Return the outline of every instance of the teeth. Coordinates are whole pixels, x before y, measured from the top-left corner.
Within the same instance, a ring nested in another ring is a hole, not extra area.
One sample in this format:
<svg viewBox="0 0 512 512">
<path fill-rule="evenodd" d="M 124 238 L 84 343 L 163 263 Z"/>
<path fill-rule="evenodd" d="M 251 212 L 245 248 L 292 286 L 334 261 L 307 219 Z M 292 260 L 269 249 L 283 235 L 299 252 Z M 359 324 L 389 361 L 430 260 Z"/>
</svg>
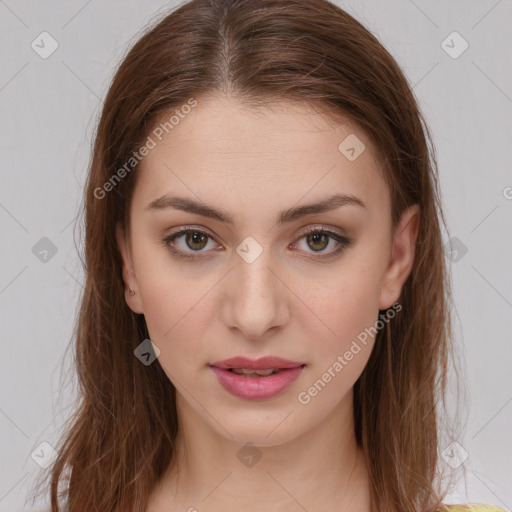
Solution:
<svg viewBox="0 0 512 512">
<path fill-rule="evenodd" d="M 232 371 L 240 375 L 244 374 L 245 375 L 251 375 L 255 373 L 255 370 L 233 368 Z"/>
<path fill-rule="evenodd" d="M 269 369 L 262 370 L 244 369 L 232 368 L 231 370 L 235 373 L 241 375 L 251 375 L 256 374 L 262 376 L 268 376 L 279 370 L 273 368 Z"/>
<path fill-rule="evenodd" d="M 256 373 L 259 375 L 263 376 L 267 376 L 272 374 L 278 370 L 274 369 L 267 369 L 265 370 L 256 370 Z"/>
</svg>

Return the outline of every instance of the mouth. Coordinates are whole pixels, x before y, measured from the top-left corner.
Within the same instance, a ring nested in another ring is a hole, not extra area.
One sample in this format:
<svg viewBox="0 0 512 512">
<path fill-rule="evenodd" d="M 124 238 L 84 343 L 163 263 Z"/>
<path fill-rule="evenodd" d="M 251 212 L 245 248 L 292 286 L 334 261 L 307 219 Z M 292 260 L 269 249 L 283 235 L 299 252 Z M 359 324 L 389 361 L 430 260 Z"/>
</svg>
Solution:
<svg viewBox="0 0 512 512">
<path fill-rule="evenodd" d="M 250 360 L 246 358 L 234 358 L 209 365 L 221 386 L 231 394 L 241 399 L 250 400 L 264 400 L 272 398 L 282 393 L 297 380 L 307 364 L 295 362 L 273 357 L 268 357 L 255 360 Z"/>
</svg>

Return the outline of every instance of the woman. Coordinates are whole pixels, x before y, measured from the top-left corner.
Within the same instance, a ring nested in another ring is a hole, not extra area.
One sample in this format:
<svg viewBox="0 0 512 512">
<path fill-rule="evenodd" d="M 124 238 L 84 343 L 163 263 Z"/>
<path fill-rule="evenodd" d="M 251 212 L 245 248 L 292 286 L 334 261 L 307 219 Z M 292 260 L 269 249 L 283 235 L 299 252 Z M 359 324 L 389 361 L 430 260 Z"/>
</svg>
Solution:
<svg viewBox="0 0 512 512">
<path fill-rule="evenodd" d="M 436 407 L 444 398 L 450 342 L 449 290 L 440 230 L 443 220 L 434 155 L 428 146 L 429 133 L 410 88 L 396 62 L 370 32 L 349 15 L 326 0 L 192 0 L 164 18 L 135 44 L 120 66 L 109 89 L 97 131 L 85 196 L 86 242 L 86 282 L 76 334 L 77 371 L 81 384 L 81 403 L 62 440 L 51 474 L 52 511 L 103 511 L 246 510 L 250 511 L 335 510 L 378 511 L 500 510 L 485 506 L 454 508 L 443 503 L 447 490 L 443 461 L 439 459 L 441 412 Z"/>
</svg>

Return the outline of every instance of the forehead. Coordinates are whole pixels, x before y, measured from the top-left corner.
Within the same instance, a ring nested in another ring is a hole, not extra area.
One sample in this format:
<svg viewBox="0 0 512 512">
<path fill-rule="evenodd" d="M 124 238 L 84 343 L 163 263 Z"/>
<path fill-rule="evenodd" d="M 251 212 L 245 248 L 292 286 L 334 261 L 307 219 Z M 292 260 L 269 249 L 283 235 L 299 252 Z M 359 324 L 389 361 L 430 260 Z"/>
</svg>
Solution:
<svg viewBox="0 0 512 512">
<path fill-rule="evenodd" d="M 195 199 L 209 198 L 208 203 L 231 205 L 238 212 L 238 208 L 264 208 L 279 210 L 303 199 L 307 202 L 337 192 L 365 198 L 365 203 L 372 203 L 379 207 L 385 207 L 387 188 L 383 179 L 379 160 L 366 133 L 348 118 L 336 122 L 324 115 L 312 105 L 287 101 L 277 102 L 265 107 L 250 107 L 235 98 L 210 97 L 198 100 L 197 105 L 186 114 L 174 118 L 174 124 L 163 125 L 174 112 L 167 113 L 155 124 L 150 135 L 156 144 L 139 166 L 134 201 L 142 208 L 162 194 L 179 192 Z M 160 126 L 168 129 L 161 129 L 159 138 L 154 135 L 154 129 Z"/>
</svg>

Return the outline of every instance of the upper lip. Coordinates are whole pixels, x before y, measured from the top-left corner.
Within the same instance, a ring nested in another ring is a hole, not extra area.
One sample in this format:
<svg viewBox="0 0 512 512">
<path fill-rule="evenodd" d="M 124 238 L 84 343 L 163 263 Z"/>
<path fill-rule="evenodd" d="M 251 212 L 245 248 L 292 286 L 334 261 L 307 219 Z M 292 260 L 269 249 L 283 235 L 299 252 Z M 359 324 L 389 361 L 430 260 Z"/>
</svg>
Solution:
<svg viewBox="0 0 512 512">
<path fill-rule="evenodd" d="M 262 370 L 274 368 L 276 369 L 300 367 L 304 365 L 305 363 L 296 362 L 273 356 L 268 356 L 257 359 L 252 359 L 240 356 L 212 363 L 209 365 L 223 369 L 228 369 L 232 368 L 239 369 L 247 369 Z"/>
</svg>

